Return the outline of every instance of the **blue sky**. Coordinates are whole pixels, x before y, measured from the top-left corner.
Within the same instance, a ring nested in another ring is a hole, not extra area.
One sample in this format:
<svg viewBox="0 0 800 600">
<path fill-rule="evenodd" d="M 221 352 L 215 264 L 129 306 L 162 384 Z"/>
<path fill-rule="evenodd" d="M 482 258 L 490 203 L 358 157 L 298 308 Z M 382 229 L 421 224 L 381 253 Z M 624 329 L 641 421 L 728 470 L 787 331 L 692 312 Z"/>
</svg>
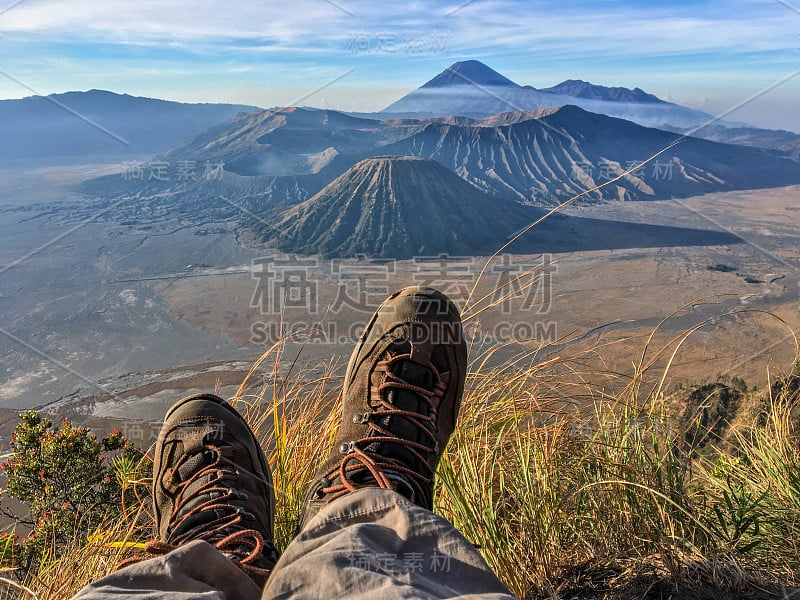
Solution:
<svg viewBox="0 0 800 600">
<path fill-rule="evenodd" d="M 714 113 L 720 113 L 800 71 L 800 0 L 730 0 L 665 2 L 617 0 L 543 2 L 518 0 L 428 1 L 384 2 L 376 0 L 293 0 L 289 2 L 150 1 L 112 0 L 0 0 L 0 49 L 0 70 L 24 85 L 0 75 L 0 99 L 32 95 L 28 88 L 44 93 L 95 88 L 184 101 L 225 101 L 270 106 L 294 103 L 352 110 L 378 110 L 458 60 L 479 59 L 521 84 L 546 87 L 572 77 L 606 85 L 637 86 L 666 99 Z M 727 118 L 775 128 L 800 129 L 800 74 L 749 102 Z"/>
</svg>

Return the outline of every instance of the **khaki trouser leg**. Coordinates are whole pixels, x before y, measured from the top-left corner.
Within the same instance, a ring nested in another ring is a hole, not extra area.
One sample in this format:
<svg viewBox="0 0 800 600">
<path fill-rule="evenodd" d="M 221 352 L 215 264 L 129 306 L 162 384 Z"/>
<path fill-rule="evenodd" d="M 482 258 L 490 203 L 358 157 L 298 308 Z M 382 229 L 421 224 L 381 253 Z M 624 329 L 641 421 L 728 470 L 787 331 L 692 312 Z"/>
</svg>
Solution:
<svg viewBox="0 0 800 600">
<path fill-rule="evenodd" d="M 277 565 L 264 591 L 263 599 L 287 598 L 375 600 L 379 598 L 468 598 L 483 600 L 513 598 L 472 545 L 446 520 L 412 503 L 398 494 L 383 489 L 369 488 L 343 496 L 325 507 L 291 543 Z"/>
<path fill-rule="evenodd" d="M 91 584 L 78 593 L 76 600 L 148 599 L 191 600 L 248 600 L 281 598 L 374 600 L 386 598 L 442 599 L 455 597 L 476 600 L 508 599 L 513 598 L 472 545 L 446 520 L 412 503 L 392 491 L 370 488 L 344 496 L 326 506 L 290 544 L 276 566 L 263 592 L 238 568 L 212 546 L 204 542 L 193 542 L 166 555 L 129 566 Z"/>
<path fill-rule="evenodd" d="M 193 541 L 167 554 L 125 567 L 87 586 L 75 596 L 73 600 L 166 600 L 258 600 L 261 596 L 261 590 L 243 571 L 213 546 L 203 541 Z"/>
</svg>

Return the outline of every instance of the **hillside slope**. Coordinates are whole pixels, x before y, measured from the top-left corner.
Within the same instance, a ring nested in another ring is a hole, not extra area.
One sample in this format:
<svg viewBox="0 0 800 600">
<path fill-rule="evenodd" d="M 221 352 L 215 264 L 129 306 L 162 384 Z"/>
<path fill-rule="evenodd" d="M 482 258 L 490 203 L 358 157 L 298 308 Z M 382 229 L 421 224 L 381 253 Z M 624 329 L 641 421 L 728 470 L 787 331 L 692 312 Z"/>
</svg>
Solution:
<svg viewBox="0 0 800 600">
<path fill-rule="evenodd" d="M 377 257 L 405 257 L 443 253 L 470 255 L 494 250 L 530 221 L 534 211 L 518 204 L 489 197 L 461 179 L 438 163 L 421 158 L 391 156 L 371 158 L 359 162 L 306 202 L 276 215 L 273 231 L 263 231 L 271 245 L 294 252 L 329 255 L 355 255 L 361 253 Z"/>
</svg>

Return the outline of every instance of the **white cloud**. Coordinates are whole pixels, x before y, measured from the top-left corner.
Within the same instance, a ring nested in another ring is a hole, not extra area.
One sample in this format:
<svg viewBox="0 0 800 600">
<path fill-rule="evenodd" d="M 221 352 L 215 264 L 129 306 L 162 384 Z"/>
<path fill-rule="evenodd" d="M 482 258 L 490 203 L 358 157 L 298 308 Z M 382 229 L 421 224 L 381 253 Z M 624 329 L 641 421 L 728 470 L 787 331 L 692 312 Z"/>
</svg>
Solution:
<svg viewBox="0 0 800 600">
<path fill-rule="evenodd" d="M 800 18 L 776 2 L 713 2 L 688 14 L 685 7 L 644 8 L 594 3 L 581 10 L 545 3 L 510 0 L 476 0 L 450 17 L 445 16 L 453 3 L 431 2 L 389 3 L 370 0 L 341 0 L 340 9 L 324 0 L 295 0 L 289 5 L 282 2 L 221 2 L 217 0 L 165 0 L 134 2 L 127 0 L 69 0 L 30 0 L 0 16 L 0 30 L 46 35 L 77 35 L 110 43 L 148 42 L 197 44 L 235 40 L 262 41 L 257 48 L 241 45 L 241 51 L 277 52 L 302 47 L 346 51 L 343 41 L 353 32 L 406 34 L 410 32 L 438 30 L 451 32 L 453 47 L 469 52 L 481 49 L 539 50 L 563 57 L 578 56 L 587 52 L 609 52 L 613 55 L 660 55 L 721 50 L 739 52 L 752 52 L 795 48 Z"/>
<path fill-rule="evenodd" d="M 320 22 L 328 22 L 348 17 L 330 5 L 319 0 L 294 0 L 290 8 L 286 4 L 245 2 L 221 2 L 217 0 L 197 0 L 193 2 L 178 0 L 153 0 L 134 2 L 127 0 L 105 0 L 101 2 L 82 0 L 30 0 L 0 16 L 0 29 L 7 31 L 50 33 L 79 33 L 100 36 L 108 41 L 156 38 L 185 40 L 189 41 L 198 39 L 261 38 L 290 41 L 296 37 L 313 34 Z"/>
<path fill-rule="evenodd" d="M 445 15 L 462 2 L 425 0 L 391 3 L 372 0 L 333 0 L 343 11 L 326 0 L 296 0 L 290 3 L 164 0 L 137 2 L 126 0 L 30 0 L 0 15 L 0 32 L 5 39 L 4 68 L 45 92 L 101 87 L 156 96 L 202 100 L 220 91 L 243 93 L 238 101 L 266 105 L 290 100 L 356 66 L 354 73 L 324 93 L 326 105 L 359 110 L 376 109 L 401 95 L 401 88 L 415 87 L 456 60 L 479 58 L 518 82 L 543 87 L 574 76 L 609 85 L 639 86 L 660 95 L 716 97 L 714 90 L 728 79 L 749 90 L 763 75 L 774 80 L 795 68 L 800 17 L 774 0 L 711 0 L 688 7 L 664 2 L 663 6 L 643 8 L 632 0 L 608 2 L 565 0 L 559 3 L 536 0 L 475 0 L 450 17 Z M 366 34 L 374 43 L 380 34 L 395 36 L 394 53 L 352 53 L 348 42 L 355 34 Z M 448 36 L 448 52 L 413 55 L 403 51 L 403 40 L 421 34 L 429 41 L 433 35 Z M 24 93 L 0 80 L 0 95 Z"/>
</svg>

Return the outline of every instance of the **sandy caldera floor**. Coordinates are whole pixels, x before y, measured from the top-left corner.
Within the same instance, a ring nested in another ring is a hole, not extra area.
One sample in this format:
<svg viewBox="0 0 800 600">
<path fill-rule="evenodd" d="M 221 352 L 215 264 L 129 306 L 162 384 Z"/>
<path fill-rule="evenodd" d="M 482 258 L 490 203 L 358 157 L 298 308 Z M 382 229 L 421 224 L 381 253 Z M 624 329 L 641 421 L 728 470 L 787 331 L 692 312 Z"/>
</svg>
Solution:
<svg viewBox="0 0 800 600">
<path fill-rule="evenodd" d="M 792 332 L 800 330 L 800 185 L 786 188 L 715 194 L 681 200 L 653 202 L 631 202 L 569 207 L 570 214 L 606 219 L 725 231 L 735 234 L 742 242 L 727 246 L 658 247 L 554 254 L 550 257 L 516 255 L 495 259 L 480 279 L 465 312 L 472 333 L 484 343 L 514 339 L 527 348 L 540 348 L 540 355 L 598 361 L 609 370 L 629 373 L 642 358 L 655 372 L 667 363 L 657 359 L 660 350 L 669 359 L 680 340 L 680 346 L 670 364 L 668 381 L 688 384 L 715 378 L 721 374 L 741 377 L 753 384 L 764 384 L 768 367 L 775 371 L 789 368 L 797 353 Z M 229 334 L 238 344 L 252 344 L 254 356 L 275 341 L 278 332 L 291 330 L 308 363 L 336 356 L 346 360 L 359 326 L 380 301 L 382 293 L 412 283 L 432 284 L 447 291 L 463 307 L 487 259 L 403 261 L 382 265 L 361 261 L 289 261 L 264 249 L 266 265 L 251 265 L 246 272 L 170 280 L 155 288 L 177 318 L 209 332 Z M 518 296 L 491 308 L 494 288 L 505 283 Z M 275 297 L 295 293 L 297 308 L 288 308 Z M 298 285 L 283 282 L 292 267 L 301 273 Z M 503 268 L 516 275 L 503 280 Z M 688 338 L 682 332 L 697 328 Z"/>
</svg>

